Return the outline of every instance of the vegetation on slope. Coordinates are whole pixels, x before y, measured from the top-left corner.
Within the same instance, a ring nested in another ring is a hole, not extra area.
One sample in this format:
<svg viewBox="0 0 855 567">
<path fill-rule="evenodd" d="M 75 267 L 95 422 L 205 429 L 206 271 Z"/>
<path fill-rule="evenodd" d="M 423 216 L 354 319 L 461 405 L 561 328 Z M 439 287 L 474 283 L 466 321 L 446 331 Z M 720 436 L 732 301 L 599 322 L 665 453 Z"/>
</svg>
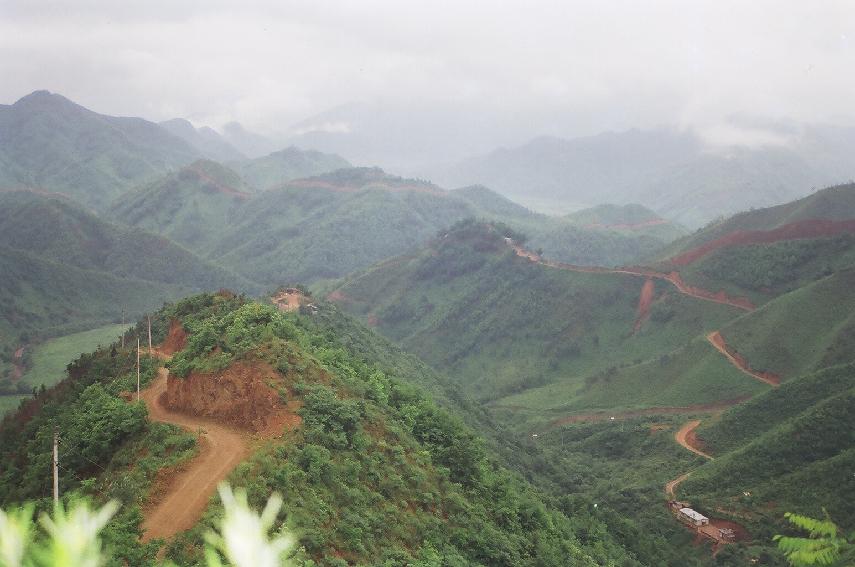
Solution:
<svg viewBox="0 0 855 567">
<path fill-rule="evenodd" d="M 351 167 L 350 163 L 338 155 L 324 153 L 312 150 L 302 150 L 293 146 L 264 156 L 249 160 L 236 161 L 229 163 L 249 185 L 258 191 L 263 191 L 295 179 L 317 176 L 337 170 Z"/>
<path fill-rule="evenodd" d="M 35 343 L 44 338 L 88 329 L 119 320 L 122 310 L 133 316 L 192 292 L 229 286 L 252 290 L 258 289 L 242 278 L 202 260 L 189 251 L 165 239 L 140 230 L 111 225 L 64 198 L 25 191 L 0 193 L 0 263 L 5 268 L 0 283 L 0 380 L 11 376 L 13 354 L 19 347 Z"/>
<path fill-rule="evenodd" d="M 697 500 L 703 506 L 728 508 L 733 514 L 745 514 L 760 537 L 775 530 L 784 512 L 789 511 L 821 517 L 824 509 L 848 531 L 855 527 L 855 518 L 850 504 L 855 496 L 855 485 L 852 481 L 852 471 L 855 464 L 855 417 L 851 410 L 855 405 L 855 368 L 849 365 L 829 369 L 821 373 L 805 377 L 758 398 L 753 405 L 732 410 L 719 422 L 703 430 L 702 435 L 716 447 L 735 447 L 697 470 L 681 486 L 681 492 Z M 755 436 L 748 438 L 738 430 L 755 422 L 760 427 Z M 803 392 L 808 397 L 800 401 L 793 398 Z M 747 413 L 765 405 L 756 416 Z M 731 435 L 736 437 L 735 442 L 721 441 Z"/>
<path fill-rule="evenodd" d="M 185 142 L 157 125 L 139 118 L 124 118 L 101 115 L 79 106 L 59 95 L 43 91 L 37 91 L 8 106 L 0 106 L 0 187 L 36 188 L 64 193 L 95 209 L 104 209 L 114 197 L 138 183 L 196 159 L 200 154 Z"/>
<path fill-rule="evenodd" d="M 250 502 L 258 508 L 274 490 L 283 495 L 284 508 L 275 525 L 286 525 L 300 539 L 302 558 L 323 565 L 405 563 L 519 565 L 638 564 L 608 536 L 599 522 L 584 513 L 572 519 L 543 502 L 541 494 L 499 465 L 472 431 L 413 388 L 319 332 L 314 321 L 225 294 L 197 296 L 162 310 L 155 319 L 155 333 L 162 339 L 169 321 L 177 318 L 190 332 L 187 346 L 169 365 L 179 375 L 189 368 L 222 369 L 235 360 L 266 361 L 278 371 L 267 379 L 286 397 L 301 402 L 302 426 L 282 439 L 263 446 L 232 475 L 232 482 L 247 488 Z M 39 396 L 32 406 L 6 420 L 0 430 L 5 466 L 0 481 L 0 504 L 42 497 L 49 478 L 51 425 L 59 424 L 65 446 L 74 448 L 74 456 L 65 459 L 62 487 L 88 494 L 98 500 L 115 497 L 127 504 L 110 527 L 116 560 L 141 564 L 151 559 L 152 546 L 129 546 L 139 533 L 139 504 L 145 500 L 155 464 L 168 465 L 192 452 L 192 438 L 146 422 L 144 406 L 111 398 L 128 385 L 131 356 L 113 348 L 84 356 L 69 369 L 73 378 Z M 203 528 L 220 514 L 214 507 L 203 524 L 171 544 L 168 554 L 183 564 L 198 559 Z M 148 359 L 143 374 L 147 381 L 154 371 Z M 99 427 L 77 427 L 84 421 L 98 423 Z"/>
<path fill-rule="evenodd" d="M 652 311 L 637 333 L 633 332 L 638 316 L 637 306 L 644 279 L 624 275 L 575 273 L 536 265 L 515 255 L 503 239 L 510 229 L 468 221 L 440 234 L 430 245 L 414 255 L 390 260 L 346 280 L 335 293 L 344 308 L 363 317 L 380 331 L 454 378 L 470 393 L 484 400 L 493 400 L 560 380 L 567 397 L 550 399 L 550 404 L 566 404 L 584 384 L 585 376 L 657 358 L 684 344 L 688 338 L 715 328 L 736 315 L 735 309 L 680 296 L 664 283 L 656 284 Z"/>
<path fill-rule="evenodd" d="M 773 243 L 737 246 L 720 249 L 679 270 L 686 283 L 707 289 L 722 289 L 729 295 L 737 297 L 747 297 L 758 305 L 847 267 L 855 265 L 855 235 L 845 234 L 827 238 L 791 240 Z"/>
<path fill-rule="evenodd" d="M 122 196 L 114 202 L 109 211 L 109 215 L 122 223 L 144 229 L 169 238 L 193 250 L 204 250 L 229 222 L 234 210 L 250 197 L 251 189 L 237 173 L 213 161 L 200 160 Z"/>
<path fill-rule="evenodd" d="M 722 220 L 712 222 L 698 231 L 679 240 L 663 252 L 662 258 L 669 258 L 688 251 L 738 231 L 770 231 L 793 223 L 822 219 L 832 221 L 846 221 L 855 218 L 855 184 L 846 184 L 823 189 L 803 198 L 780 205 L 741 212 Z"/>
<path fill-rule="evenodd" d="M 723 327 L 722 333 L 730 345 L 749 360 L 755 370 L 766 370 L 781 375 L 786 379 L 833 365 L 855 361 L 855 267 L 845 269 L 774 299 L 761 308 Z"/>
</svg>

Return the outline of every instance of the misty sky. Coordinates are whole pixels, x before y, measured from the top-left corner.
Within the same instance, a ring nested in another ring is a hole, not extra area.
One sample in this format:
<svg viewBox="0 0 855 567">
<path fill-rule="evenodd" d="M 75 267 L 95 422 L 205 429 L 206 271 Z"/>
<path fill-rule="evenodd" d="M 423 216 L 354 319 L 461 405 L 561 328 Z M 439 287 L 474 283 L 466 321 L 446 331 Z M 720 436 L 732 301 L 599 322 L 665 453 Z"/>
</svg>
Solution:
<svg viewBox="0 0 855 567">
<path fill-rule="evenodd" d="M 734 135 L 725 118 L 734 114 L 811 121 L 851 121 L 855 91 L 855 58 L 853 54 L 855 2 L 761 1 L 588 2 L 410 1 L 399 0 L 234 2 L 167 0 L 138 2 L 0 0 L 0 102 L 9 103 L 37 88 L 58 92 L 101 113 L 143 116 L 154 121 L 180 116 L 215 127 L 233 119 L 265 133 L 287 132 L 293 124 L 339 105 L 361 101 L 387 104 L 398 109 L 473 112 L 485 122 L 506 123 L 521 135 L 555 134 L 570 136 L 612 129 L 670 124 L 697 127 L 713 138 Z M 742 131 L 741 135 L 764 137 L 766 133 Z"/>
</svg>

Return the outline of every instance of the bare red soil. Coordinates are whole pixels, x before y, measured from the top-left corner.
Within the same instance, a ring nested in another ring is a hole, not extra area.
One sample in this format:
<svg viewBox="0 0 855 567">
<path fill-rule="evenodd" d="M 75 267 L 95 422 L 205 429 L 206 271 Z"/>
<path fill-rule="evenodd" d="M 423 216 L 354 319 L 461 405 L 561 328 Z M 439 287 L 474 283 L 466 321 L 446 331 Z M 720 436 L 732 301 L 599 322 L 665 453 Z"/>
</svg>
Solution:
<svg viewBox="0 0 855 567">
<path fill-rule="evenodd" d="M 186 344 L 187 335 L 179 320 L 171 320 L 167 337 L 163 344 L 157 348 L 158 352 L 168 357 L 177 352 L 183 349 Z"/>
<path fill-rule="evenodd" d="M 21 379 L 24 373 L 23 358 L 25 347 L 21 346 L 15 350 L 13 357 L 12 366 L 11 381 L 17 381 Z"/>
<path fill-rule="evenodd" d="M 178 470 L 171 470 L 168 478 L 161 477 L 155 486 L 159 489 L 153 496 L 156 501 L 148 503 L 144 512 L 142 542 L 157 538 L 169 538 L 192 527 L 201 517 L 218 484 L 244 459 L 249 455 L 249 445 L 246 434 L 234 428 L 222 425 L 214 421 L 172 411 L 164 406 L 163 399 L 167 387 L 168 371 L 161 367 L 158 378 L 141 394 L 149 411 L 149 419 L 177 425 L 189 431 L 200 433 L 199 454 Z"/>
<path fill-rule="evenodd" d="M 720 352 L 736 367 L 747 375 L 764 382 L 774 387 L 780 386 L 781 376 L 772 372 L 762 371 L 757 371 L 752 368 L 744 357 L 728 346 L 724 338 L 719 331 L 714 331 L 707 335 L 707 340 Z"/>
<path fill-rule="evenodd" d="M 255 360 L 247 361 L 242 360 L 235 362 L 223 371 L 208 373 L 193 372 L 183 378 L 170 376 L 162 402 L 163 406 L 170 410 L 199 417 L 216 419 L 218 423 L 258 432 L 268 429 L 268 421 L 279 413 L 288 413 L 288 408 L 283 407 L 279 393 L 267 383 L 280 380 L 278 372 L 265 362 Z"/>
<path fill-rule="evenodd" d="M 271 300 L 281 311 L 297 311 L 305 299 L 305 295 L 297 289 L 293 288 L 289 288 L 284 290 L 271 298 Z"/>
<path fill-rule="evenodd" d="M 200 180 L 206 184 L 205 190 L 211 190 L 208 192 L 217 192 L 232 196 L 239 200 L 246 200 L 250 198 L 250 195 L 235 188 L 221 183 L 207 174 L 199 168 L 193 167 L 188 167 L 188 170 L 197 176 Z"/>
<path fill-rule="evenodd" d="M 160 368 L 154 382 L 141 393 L 151 420 L 177 425 L 199 435 L 199 454 L 181 466 L 160 472 L 144 512 L 142 542 L 157 538 L 169 538 L 195 525 L 201 517 L 217 487 L 239 463 L 249 456 L 254 439 L 279 437 L 301 425 L 301 417 L 296 413 L 302 403 L 294 399 L 283 405 L 278 392 L 266 382 L 277 374 L 268 364 L 258 361 L 239 361 L 224 371 L 216 373 L 191 373 L 185 380 L 171 377 L 166 368 Z M 171 326 L 170 335 L 184 340 L 184 332 L 176 320 Z M 155 356 L 164 360 L 171 357 L 164 352 L 172 349 L 165 344 L 155 351 Z"/>
<path fill-rule="evenodd" d="M 634 332 L 638 332 L 642 325 L 649 315 L 650 308 L 655 296 L 655 284 L 653 280 L 649 278 L 644 283 L 641 290 L 637 310 L 637 316 L 634 328 Z"/>
<path fill-rule="evenodd" d="M 682 426 L 675 434 L 675 439 L 681 446 L 698 455 L 711 460 L 713 457 L 704 451 L 702 449 L 694 431 L 701 424 L 700 420 L 691 420 Z"/>
<path fill-rule="evenodd" d="M 720 238 L 713 240 L 670 259 L 671 263 L 676 266 L 685 266 L 716 250 L 732 246 L 769 243 L 785 240 L 818 238 L 834 236 L 845 233 L 855 233 L 855 219 L 839 221 L 816 219 L 790 223 L 771 230 L 763 231 L 738 230 L 730 233 Z"/>
</svg>

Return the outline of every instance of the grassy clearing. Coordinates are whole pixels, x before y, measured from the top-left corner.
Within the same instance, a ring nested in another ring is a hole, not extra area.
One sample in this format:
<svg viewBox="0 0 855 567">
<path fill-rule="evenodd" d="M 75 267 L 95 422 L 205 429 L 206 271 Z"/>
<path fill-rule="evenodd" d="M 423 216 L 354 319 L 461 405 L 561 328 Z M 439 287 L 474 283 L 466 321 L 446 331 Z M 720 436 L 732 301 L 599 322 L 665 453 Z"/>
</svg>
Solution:
<svg viewBox="0 0 855 567">
<path fill-rule="evenodd" d="M 67 364 L 77 358 L 80 354 L 94 350 L 99 345 L 108 345 L 115 341 L 126 327 L 119 324 L 111 324 L 87 331 L 72 334 L 48 340 L 34 349 L 32 356 L 32 367 L 23 375 L 22 380 L 35 387 L 44 386 L 49 387 L 60 381 L 64 377 Z"/>
<path fill-rule="evenodd" d="M 16 410 L 21 400 L 29 396 L 17 395 L 11 395 L 9 396 L 0 396 L 0 417 L 11 411 Z"/>
</svg>

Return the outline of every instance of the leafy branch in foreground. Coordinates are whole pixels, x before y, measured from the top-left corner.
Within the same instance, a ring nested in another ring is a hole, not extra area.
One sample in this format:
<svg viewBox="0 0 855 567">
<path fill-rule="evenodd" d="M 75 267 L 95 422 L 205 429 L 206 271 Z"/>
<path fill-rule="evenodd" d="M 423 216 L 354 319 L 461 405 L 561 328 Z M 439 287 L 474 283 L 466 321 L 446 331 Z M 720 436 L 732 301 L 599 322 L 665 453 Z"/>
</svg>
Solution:
<svg viewBox="0 0 855 567">
<path fill-rule="evenodd" d="M 786 513 L 785 517 L 795 526 L 809 533 L 809 537 L 792 537 L 777 535 L 773 538 L 777 543 L 780 550 L 784 553 L 791 564 L 798 567 L 816 565 L 832 565 L 845 553 L 855 551 L 855 534 L 847 538 L 839 534 L 839 528 L 827 516 L 825 520 L 819 520 L 792 513 Z"/>
<path fill-rule="evenodd" d="M 100 532 L 118 509 L 118 502 L 112 501 L 94 511 L 86 501 L 79 501 L 72 503 L 67 512 L 62 505 L 56 507 L 52 517 L 42 513 L 39 522 L 44 531 L 37 533 L 31 529 L 34 507 L 30 503 L 21 508 L 7 511 L 0 510 L 0 567 L 97 567 L 106 563 L 109 558 L 102 549 Z M 223 567 L 230 565 L 237 567 L 287 567 L 293 564 L 285 558 L 295 545 L 295 539 L 287 535 L 278 535 L 269 540 L 267 536 L 283 502 L 277 495 L 271 496 L 261 515 L 257 515 L 248 505 L 245 491 L 239 490 L 234 493 L 228 485 L 222 484 L 219 489 L 225 512 L 220 522 L 220 533 L 212 531 L 205 537 L 208 543 L 205 553 L 207 567 Z"/>
</svg>

